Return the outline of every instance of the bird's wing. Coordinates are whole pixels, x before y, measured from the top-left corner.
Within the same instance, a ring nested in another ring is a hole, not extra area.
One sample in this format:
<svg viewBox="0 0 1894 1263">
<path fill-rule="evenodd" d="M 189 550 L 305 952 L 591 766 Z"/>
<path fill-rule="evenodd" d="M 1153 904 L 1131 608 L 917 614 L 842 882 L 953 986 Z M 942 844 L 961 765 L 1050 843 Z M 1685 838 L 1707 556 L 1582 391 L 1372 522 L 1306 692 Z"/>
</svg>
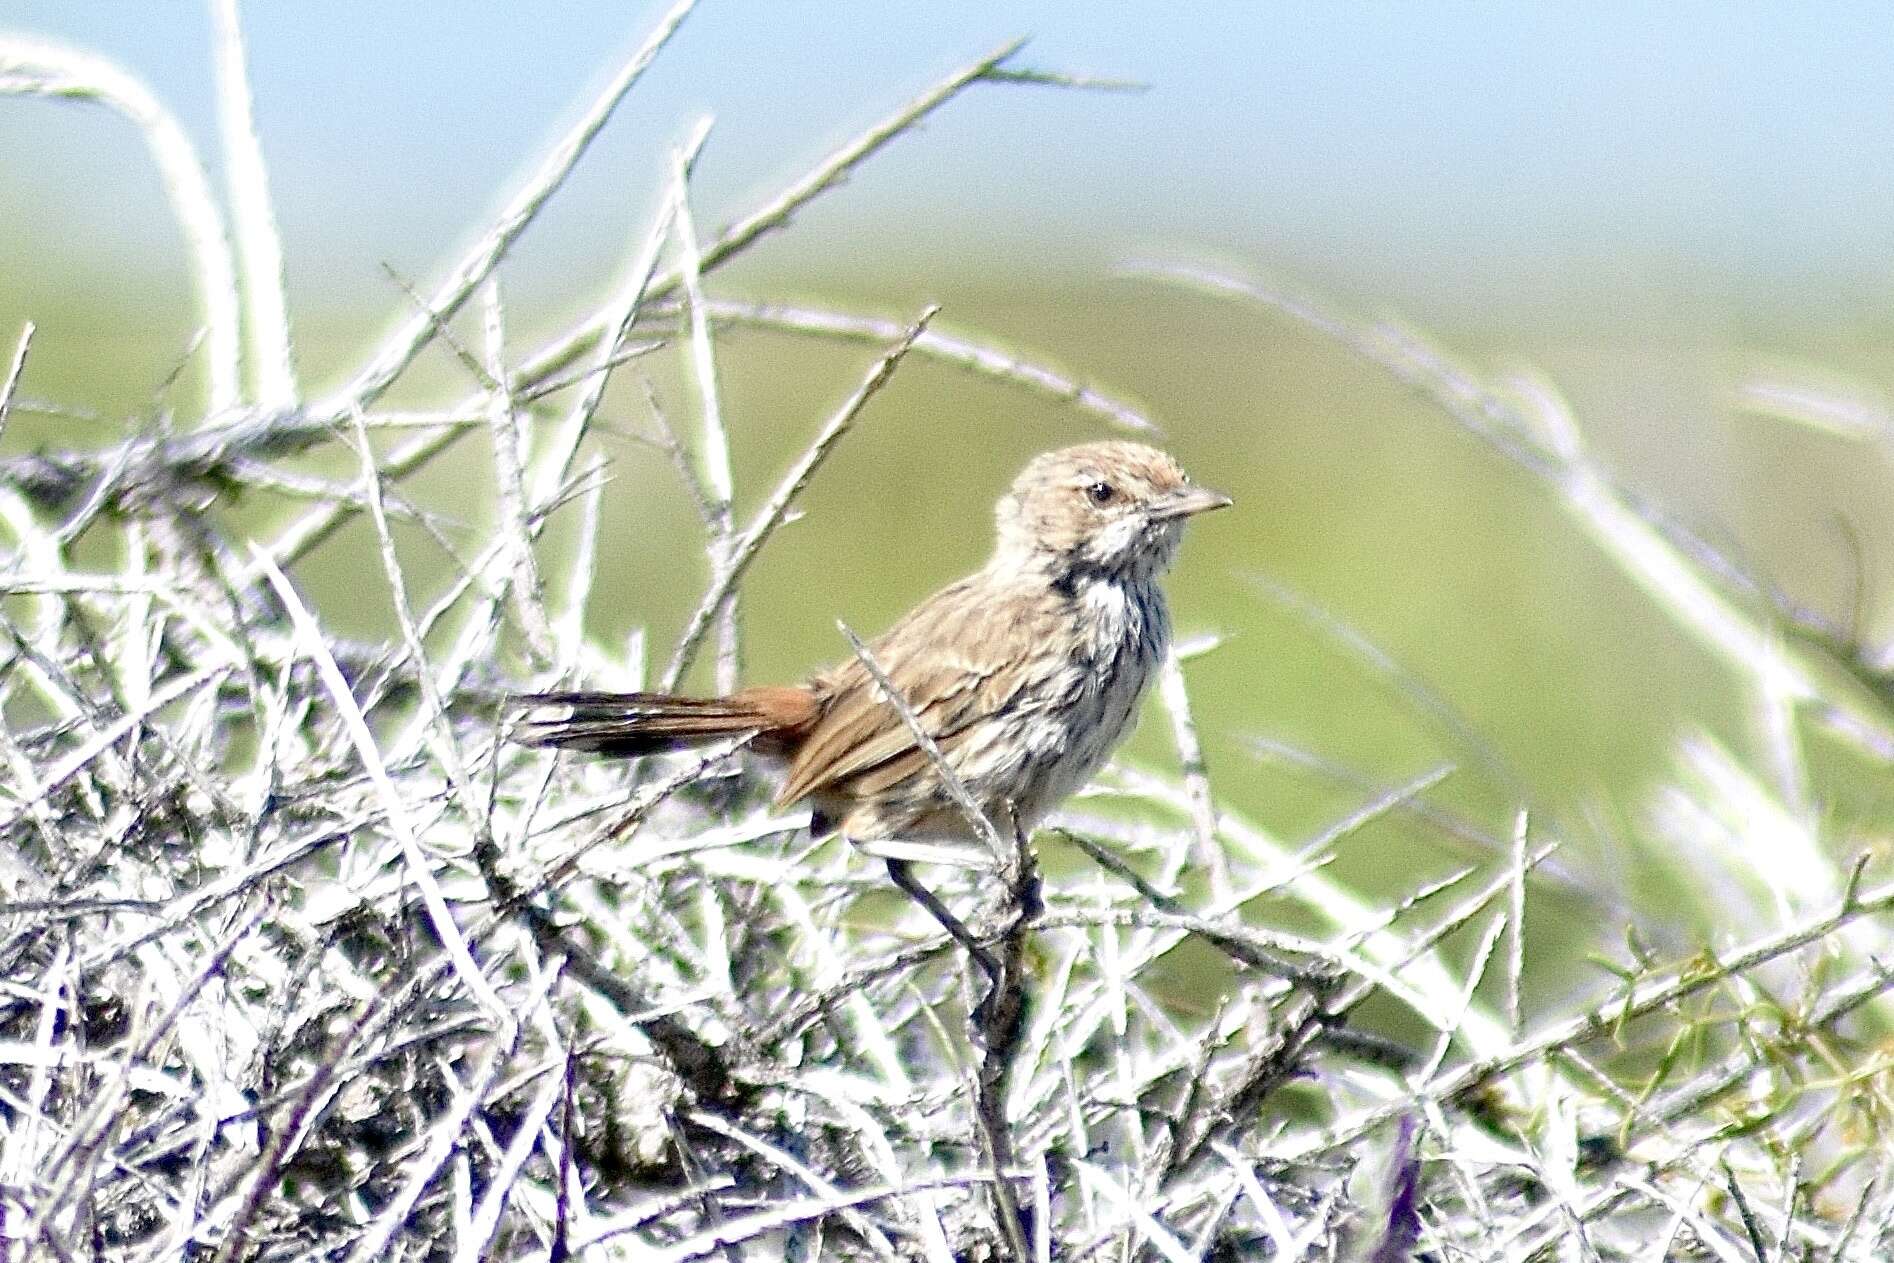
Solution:
<svg viewBox="0 0 1894 1263">
<path fill-rule="evenodd" d="M 977 576 L 949 587 L 914 610 L 869 648 L 871 655 L 919 720 L 921 727 L 948 756 L 978 721 L 1001 711 L 1040 674 L 1054 626 L 1050 608 L 1027 592 L 991 592 L 990 583 Z M 822 714 L 799 746 L 777 798 L 784 805 L 825 790 L 859 795 L 877 793 L 925 769 L 931 763 L 902 716 L 888 702 L 858 659 L 830 671 L 815 687 L 825 698 Z"/>
</svg>

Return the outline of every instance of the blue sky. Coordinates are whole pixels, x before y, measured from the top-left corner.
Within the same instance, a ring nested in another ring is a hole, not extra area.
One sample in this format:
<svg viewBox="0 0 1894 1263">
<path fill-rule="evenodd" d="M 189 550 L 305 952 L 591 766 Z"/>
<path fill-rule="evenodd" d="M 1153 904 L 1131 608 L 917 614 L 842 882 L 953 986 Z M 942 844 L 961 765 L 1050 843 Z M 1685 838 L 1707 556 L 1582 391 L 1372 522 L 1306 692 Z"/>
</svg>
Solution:
<svg viewBox="0 0 1894 1263">
<path fill-rule="evenodd" d="M 1894 281 L 1894 11 L 1878 5 L 1269 3 L 1204 5 L 759 3 L 705 0 L 606 136 L 534 243 L 563 266 L 605 266 L 648 210 L 663 148 L 706 113 L 718 121 L 700 170 L 699 213 L 709 223 L 731 217 L 931 79 L 1013 35 L 1029 35 L 1028 64 L 1142 79 L 1152 90 L 1132 97 L 993 87 L 965 100 L 883 158 L 764 259 L 789 274 L 859 258 L 989 250 L 1003 271 L 1022 262 L 1100 270 L 1130 253 L 1226 260 L 1415 308 L 1472 314 L 1488 303 L 1541 319 L 1590 306 L 1659 316 L 1756 310 L 1788 320 L 1872 318 Z M 255 4 L 245 10 L 258 112 L 286 238 L 294 293 L 305 302 L 386 301 L 381 261 L 422 277 L 477 225 L 512 178 L 651 24 L 659 6 L 574 3 Z M 124 127 L 67 105 L 0 99 L 0 213 L 22 228 L 0 255 L 14 276 L 84 239 L 87 267 L 161 268 L 172 243 L 154 185 Z M 0 24 L 103 52 L 146 78 L 216 160 L 206 13 L 201 6 L 13 2 Z"/>
</svg>

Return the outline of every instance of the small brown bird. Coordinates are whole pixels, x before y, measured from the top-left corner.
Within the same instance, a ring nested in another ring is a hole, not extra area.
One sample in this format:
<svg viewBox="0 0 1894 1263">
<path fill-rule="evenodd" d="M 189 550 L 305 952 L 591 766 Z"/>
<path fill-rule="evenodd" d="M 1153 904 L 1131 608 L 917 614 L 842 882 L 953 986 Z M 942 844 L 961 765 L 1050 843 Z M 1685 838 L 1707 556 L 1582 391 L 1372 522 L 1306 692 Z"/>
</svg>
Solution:
<svg viewBox="0 0 1894 1263">
<path fill-rule="evenodd" d="M 1169 454 L 1141 444 L 1109 440 L 1043 454 L 1029 463 L 997 505 L 997 545 L 985 567 L 930 597 L 870 646 L 870 654 L 938 747 L 944 762 L 997 829 L 1027 831 L 1092 775 L 1131 727 L 1141 699 L 1167 648 L 1171 625 L 1157 580 L 1172 564 L 1185 518 L 1232 503 L 1226 495 L 1195 485 Z M 752 749 L 784 767 L 777 804 L 811 803 L 816 836 L 837 829 L 856 844 L 969 843 L 981 836 L 943 784 L 938 768 L 862 663 L 852 659 L 800 685 L 749 688 L 721 698 L 696 698 L 650 693 L 551 692 L 518 699 L 533 710 L 556 710 L 555 717 L 530 717 L 512 733 L 518 741 L 627 757 L 673 750 L 734 736 L 752 736 Z M 891 858 L 890 871 L 912 893 L 905 867 Z"/>
</svg>

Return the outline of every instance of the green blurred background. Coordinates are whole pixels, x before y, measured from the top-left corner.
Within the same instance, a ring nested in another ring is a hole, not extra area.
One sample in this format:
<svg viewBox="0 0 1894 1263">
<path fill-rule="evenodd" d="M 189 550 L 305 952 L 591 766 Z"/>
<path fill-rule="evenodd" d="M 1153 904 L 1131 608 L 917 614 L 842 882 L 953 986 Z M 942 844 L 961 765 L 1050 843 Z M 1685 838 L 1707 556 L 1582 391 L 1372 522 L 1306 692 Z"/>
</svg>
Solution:
<svg viewBox="0 0 1894 1263">
<path fill-rule="evenodd" d="M 1224 646 L 1190 666 L 1214 781 L 1229 800 L 1294 843 L 1315 835 L 1366 795 L 1252 751 L 1255 737 L 1291 743 L 1385 785 L 1448 762 L 1461 769 L 1428 797 L 1504 837 L 1519 806 L 1568 844 L 1565 863 L 1600 886 L 1662 891 L 1651 805 L 1683 734 L 1704 729 L 1743 759 L 1757 750 L 1748 691 L 1602 556 L 1544 488 L 1376 369 L 1282 319 L 1121 272 L 1128 259 L 1205 263 L 1279 281 L 1365 316 L 1397 316 L 1484 373 L 1534 372 L 1558 387 L 1606 471 L 1800 601 L 1880 635 L 1889 580 L 1885 411 L 1894 242 L 1894 14 L 1880 6 L 1227 4 L 746 5 L 707 0 L 502 271 L 516 345 L 528 348 L 600 297 L 639 239 L 661 194 L 668 147 L 715 115 L 693 196 L 705 231 L 742 214 L 843 140 L 947 71 L 1016 34 L 1034 35 L 1025 64 L 1142 80 L 1142 94 L 978 87 L 709 284 L 718 296 L 807 301 L 897 319 L 939 301 L 942 328 L 978 334 L 1141 403 L 1188 466 L 1238 505 L 1195 526 L 1170 590 L 1182 631 L 1225 633 Z M 426 287 L 658 12 L 601 3 L 377 6 L 351 3 L 247 10 L 257 116 L 282 224 L 299 365 L 309 393 L 336 383 L 405 304 L 382 264 Z M 0 449 L 104 443 L 165 408 L 193 417 L 196 373 L 161 391 L 193 332 L 189 277 L 153 172 L 122 122 L 70 103 L 0 99 L 0 342 L 30 318 L 40 325 L 24 393 L 104 418 L 22 416 Z M 834 618 L 870 632 L 985 555 L 991 501 L 1030 453 L 1102 432 L 1090 415 L 936 364 L 910 360 L 815 484 L 745 586 L 749 676 L 788 679 L 843 653 Z M 664 457 L 606 438 L 613 464 L 594 630 L 608 644 L 645 625 L 660 662 L 705 579 L 695 514 Z M 755 503 L 872 358 L 864 347 L 739 330 L 717 339 L 741 510 Z M 192 8 L 14 3 L 3 18 L 16 33 L 63 39 L 123 61 L 180 114 L 218 176 L 207 19 Z M 1260 594 L 1254 574 L 1295 589 L 1368 637 L 1451 705 L 1518 778 L 1504 778 L 1358 658 Z M 391 627 L 364 530 L 351 529 L 298 570 L 329 628 L 379 638 Z M 1811 733 L 1813 794 L 1837 848 L 1878 840 L 1889 818 L 1884 770 Z M 1339 872 L 1380 894 L 1466 858 L 1436 832 L 1396 818 L 1349 841 Z M 1745 412 L 1738 394 L 1759 377 L 1840 392 L 1871 419 L 1844 436 Z M 459 486 L 487 479 L 475 444 L 421 481 L 416 497 L 479 527 Z M 439 403 L 471 388 L 449 356 L 431 351 L 400 399 Z M 410 531 L 404 554 L 425 584 L 446 581 L 439 552 Z M 656 368 L 658 391 L 683 429 L 695 404 L 679 376 Z M 621 381 L 604 415 L 644 429 L 642 395 Z M 1136 753 L 1174 763 L 1164 724 L 1148 716 Z M 260 501 L 239 511 L 260 529 L 292 510 Z"/>
</svg>

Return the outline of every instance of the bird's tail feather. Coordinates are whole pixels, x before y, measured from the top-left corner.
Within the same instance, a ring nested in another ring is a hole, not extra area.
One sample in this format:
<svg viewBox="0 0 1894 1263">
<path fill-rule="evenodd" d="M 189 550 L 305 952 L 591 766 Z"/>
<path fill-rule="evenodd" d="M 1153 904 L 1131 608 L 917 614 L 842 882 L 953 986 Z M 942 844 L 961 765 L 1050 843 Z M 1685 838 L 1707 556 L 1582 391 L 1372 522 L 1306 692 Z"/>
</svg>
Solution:
<svg viewBox="0 0 1894 1263">
<path fill-rule="evenodd" d="M 554 692 L 518 696 L 512 700 L 523 716 L 510 731 L 512 739 L 527 745 L 577 749 L 621 758 L 680 750 L 730 737 L 752 735 L 765 753 L 780 747 L 814 722 L 818 707 L 809 689 L 792 688 L 750 688 L 725 697 L 697 698 L 658 693 Z"/>
</svg>

